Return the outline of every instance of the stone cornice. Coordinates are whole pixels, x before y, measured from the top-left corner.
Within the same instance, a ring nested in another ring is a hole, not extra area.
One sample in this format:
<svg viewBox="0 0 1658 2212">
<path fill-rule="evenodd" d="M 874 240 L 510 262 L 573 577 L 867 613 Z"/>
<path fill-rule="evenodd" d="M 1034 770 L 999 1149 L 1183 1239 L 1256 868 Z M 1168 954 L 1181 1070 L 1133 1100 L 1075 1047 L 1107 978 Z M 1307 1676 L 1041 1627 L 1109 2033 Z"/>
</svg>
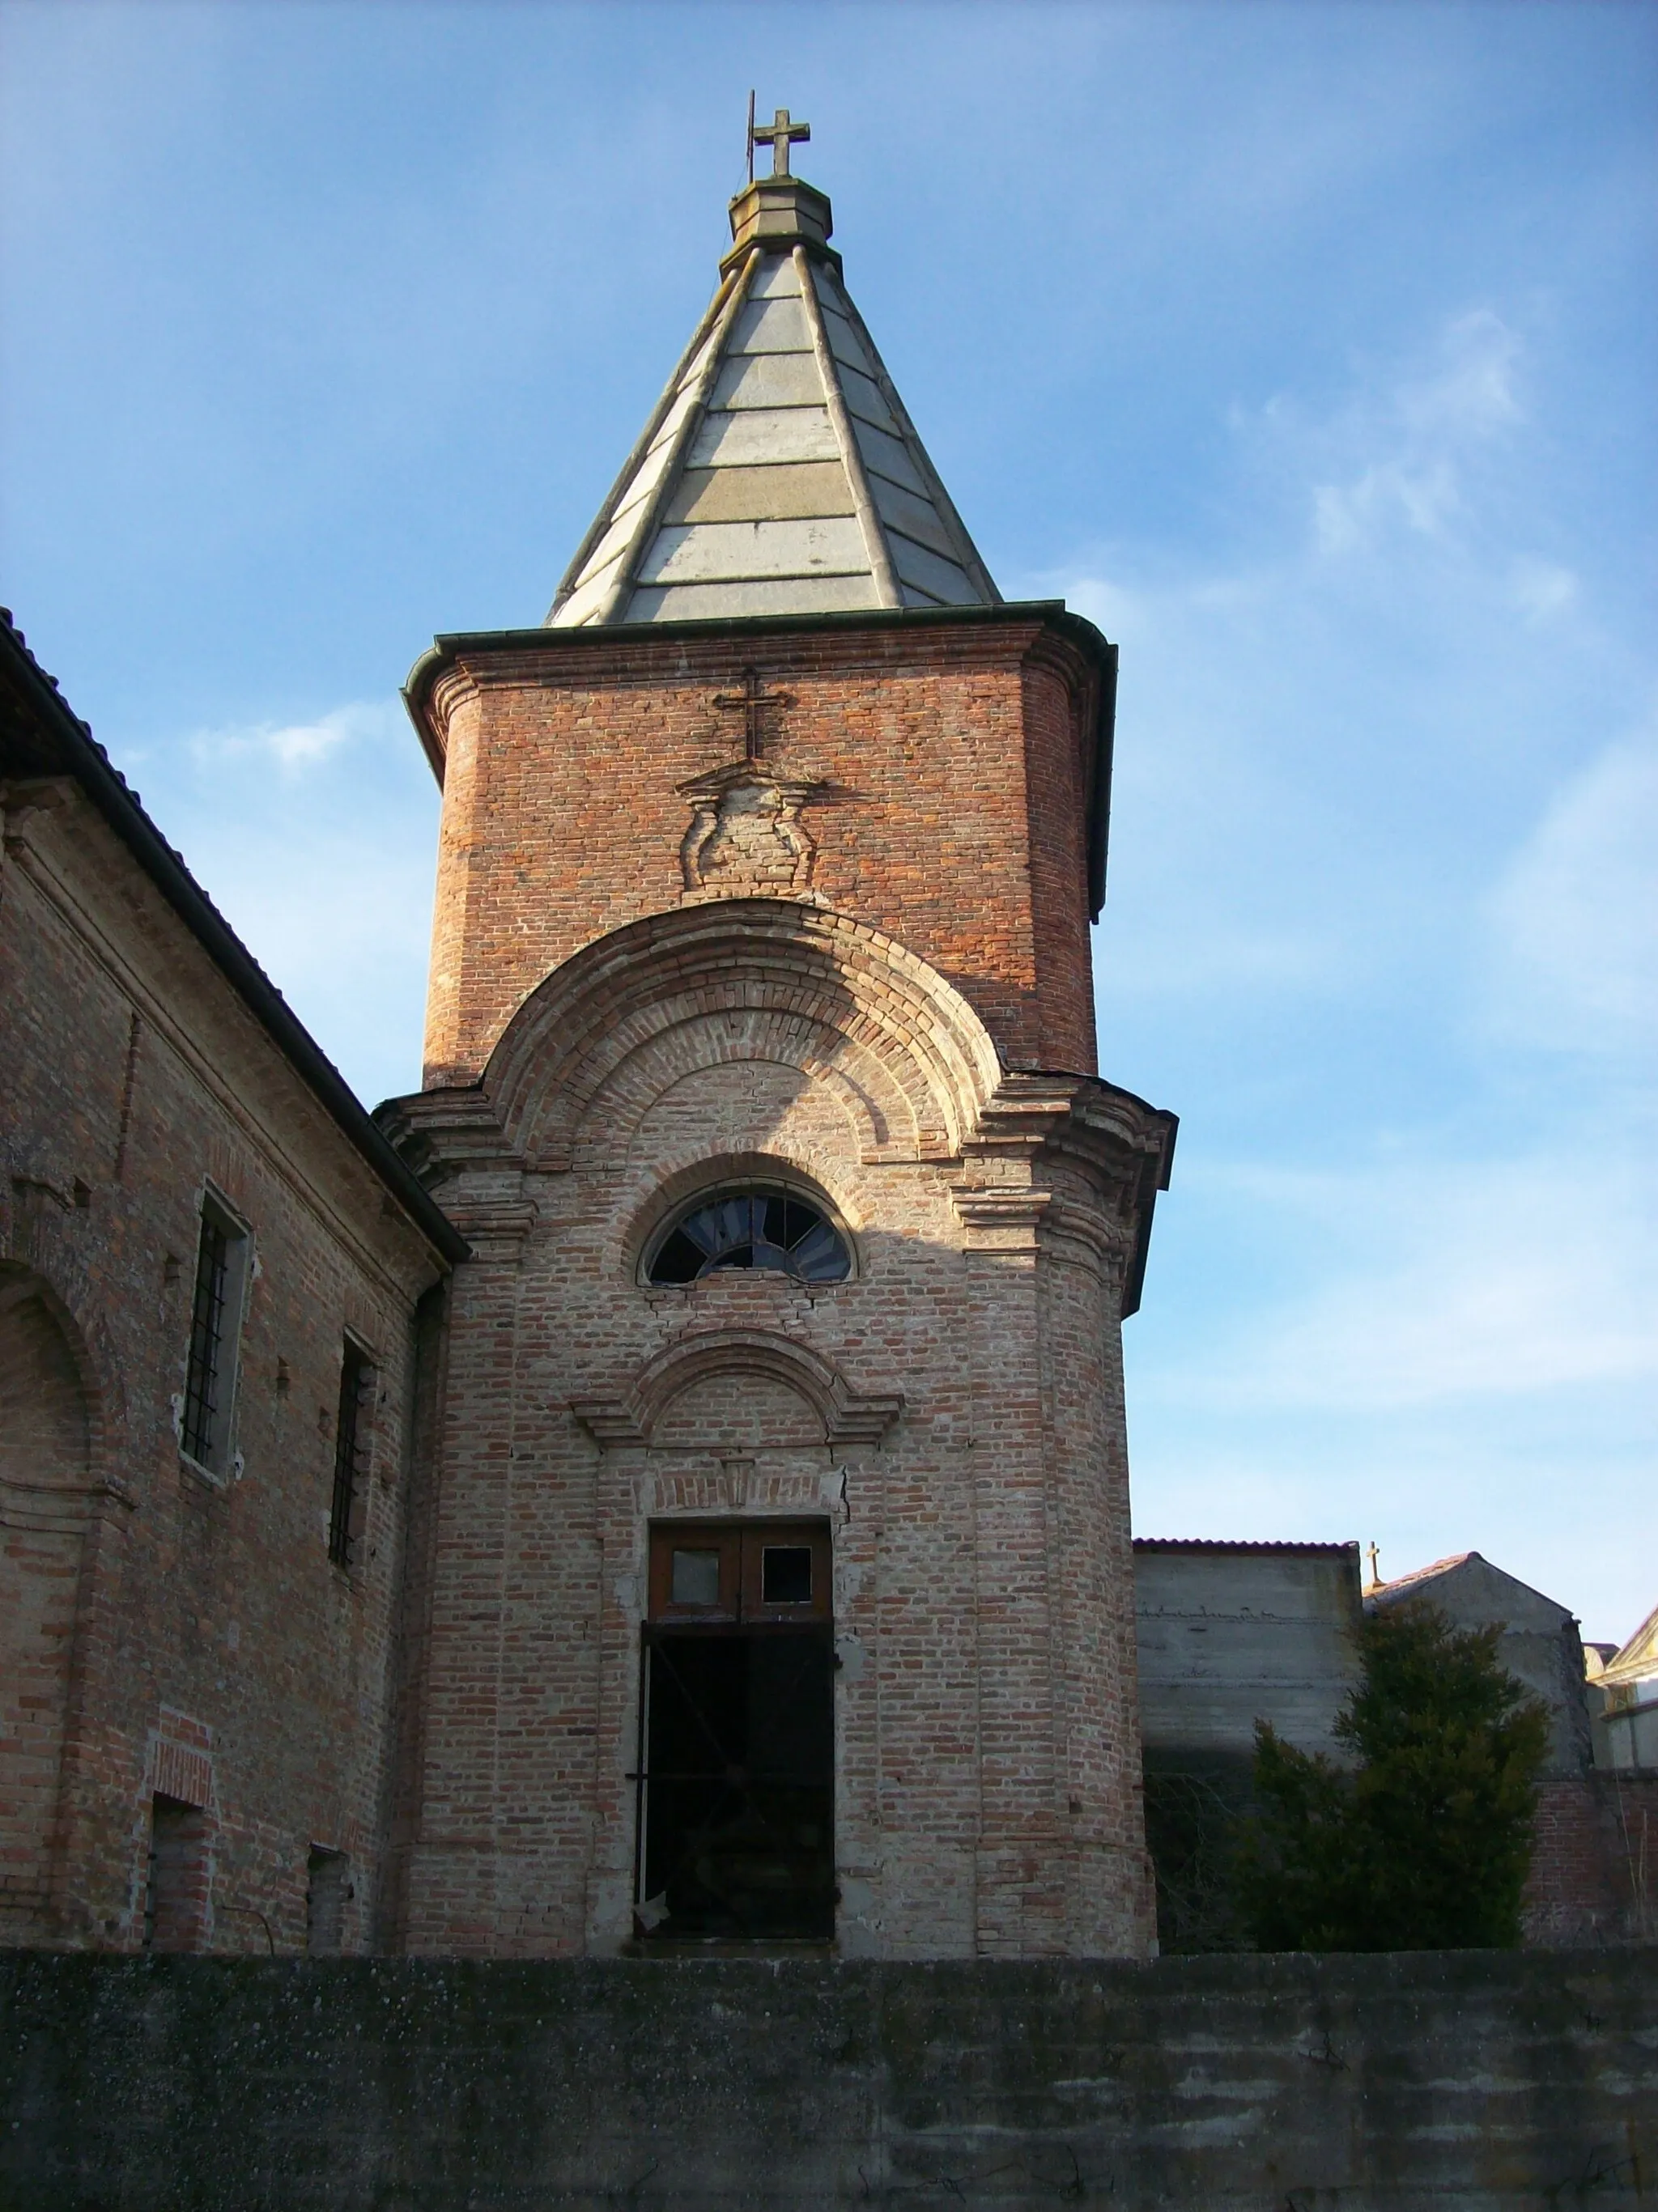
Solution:
<svg viewBox="0 0 1658 2212">
<path fill-rule="evenodd" d="M 1100 1078 L 1022 1068 L 1008 1073 L 982 1111 L 973 1135 L 964 1146 L 953 1197 L 973 1250 L 1034 1250 L 1050 1236 L 1064 1236 L 1123 1262 L 1123 1317 L 1137 1310 L 1156 1193 L 1167 1187 L 1177 1127 L 1177 1118 Z M 1048 1163 L 1074 1160 L 1101 1189 L 1099 1207 L 1053 1200 L 1042 1185 Z"/>
<path fill-rule="evenodd" d="M 817 658 L 832 642 L 838 666 L 887 666 L 896 659 L 1021 663 L 1028 658 L 1071 671 L 1073 681 L 1114 691 L 1116 650 L 1088 620 L 1054 600 L 921 609 L 895 608 L 804 615 L 752 617 L 643 624 L 527 629 L 439 635 L 411 671 L 402 696 L 441 783 L 447 717 L 472 688 L 526 685 L 648 687 L 726 679 L 735 660 L 761 655 L 786 668 L 795 653 Z"/>
<path fill-rule="evenodd" d="M 427 1188 L 445 1183 L 470 1171 L 509 1170 L 521 1173 L 526 1164 L 509 1143 L 494 1108 L 480 1085 L 443 1086 L 388 1099 L 375 1109 L 375 1120 L 403 1160 Z M 454 1218 L 454 1208 L 446 1199 L 445 1211 Z"/>
</svg>

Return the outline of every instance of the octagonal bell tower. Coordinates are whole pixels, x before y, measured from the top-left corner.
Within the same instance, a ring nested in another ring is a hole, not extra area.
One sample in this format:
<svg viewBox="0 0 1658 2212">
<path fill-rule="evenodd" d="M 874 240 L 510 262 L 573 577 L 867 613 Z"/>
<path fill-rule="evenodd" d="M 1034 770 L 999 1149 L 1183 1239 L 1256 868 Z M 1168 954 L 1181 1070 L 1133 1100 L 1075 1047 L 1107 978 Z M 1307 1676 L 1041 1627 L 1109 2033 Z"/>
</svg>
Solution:
<svg viewBox="0 0 1658 2212">
<path fill-rule="evenodd" d="M 947 495 L 843 283 L 826 196 L 787 171 L 803 126 L 778 115 L 779 170 L 738 195 L 716 294 L 538 629 L 441 637 L 410 678 L 409 707 L 444 793 L 424 1090 L 381 1110 L 472 1249 L 454 1277 L 412 1558 L 410 1699 L 399 1752 L 398 1940 L 409 1951 L 539 1955 L 755 1944 L 887 1957 L 1143 1956 L 1155 1940 L 1141 1811 L 1120 1323 L 1137 1303 L 1155 1193 L 1166 1184 L 1175 1124 L 1095 1073 L 1088 927 L 1103 891 L 1115 651 L 1060 603 L 1004 603 Z"/>
</svg>

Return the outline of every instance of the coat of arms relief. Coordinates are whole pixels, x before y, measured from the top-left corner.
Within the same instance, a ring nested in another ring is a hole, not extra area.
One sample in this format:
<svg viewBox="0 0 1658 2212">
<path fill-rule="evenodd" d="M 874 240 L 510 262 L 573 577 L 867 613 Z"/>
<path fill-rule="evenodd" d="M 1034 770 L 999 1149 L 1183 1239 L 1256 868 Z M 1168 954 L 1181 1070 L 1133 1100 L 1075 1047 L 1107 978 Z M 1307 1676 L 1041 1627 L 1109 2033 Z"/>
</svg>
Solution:
<svg viewBox="0 0 1658 2212">
<path fill-rule="evenodd" d="M 816 845 L 801 817 L 802 808 L 825 788 L 819 783 L 778 773 L 761 758 L 770 718 L 794 702 L 790 693 L 766 693 L 756 671 L 747 669 L 741 692 L 716 696 L 713 703 L 721 713 L 741 713 L 745 721 L 746 757 L 676 787 L 692 805 L 692 820 L 680 843 L 680 861 L 686 896 L 798 896 L 810 890 Z"/>
<path fill-rule="evenodd" d="M 692 803 L 692 817 L 680 845 L 680 860 L 686 891 L 734 896 L 785 896 L 806 891 L 810 884 L 817 847 L 801 817 L 801 808 L 821 787 L 776 775 L 754 762 L 736 763 L 677 787 Z"/>
</svg>

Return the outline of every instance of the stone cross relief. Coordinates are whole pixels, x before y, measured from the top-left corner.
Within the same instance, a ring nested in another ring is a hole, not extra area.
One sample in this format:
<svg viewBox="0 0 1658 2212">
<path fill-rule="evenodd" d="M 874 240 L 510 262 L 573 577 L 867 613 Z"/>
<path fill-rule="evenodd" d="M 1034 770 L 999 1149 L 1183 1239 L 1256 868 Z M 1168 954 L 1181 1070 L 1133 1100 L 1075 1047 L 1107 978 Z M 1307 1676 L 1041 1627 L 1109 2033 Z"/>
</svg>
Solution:
<svg viewBox="0 0 1658 2212">
<path fill-rule="evenodd" d="M 750 665 L 743 670 L 741 692 L 716 694 L 712 704 L 723 714 L 742 714 L 744 720 L 746 757 L 752 761 L 759 757 L 767 735 L 767 719 L 773 711 L 780 713 L 795 703 L 795 696 L 786 692 L 767 693 L 758 671 Z"/>
<path fill-rule="evenodd" d="M 676 787 L 692 804 L 692 817 L 680 844 L 680 863 L 686 894 L 710 896 L 798 896 L 810 887 L 816 846 L 801 818 L 801 808 L 823 787 L 817 783 L 779 775 L 762 763 L 766 741 L 776 735 L 775 718 L 795 703 L 793 694 L 767 691 L 757 671 L 744 669 L 741 690 L 716 694 L 712 703 L 717 713 L 743 716 L 745 757 Z"/>
</svg>

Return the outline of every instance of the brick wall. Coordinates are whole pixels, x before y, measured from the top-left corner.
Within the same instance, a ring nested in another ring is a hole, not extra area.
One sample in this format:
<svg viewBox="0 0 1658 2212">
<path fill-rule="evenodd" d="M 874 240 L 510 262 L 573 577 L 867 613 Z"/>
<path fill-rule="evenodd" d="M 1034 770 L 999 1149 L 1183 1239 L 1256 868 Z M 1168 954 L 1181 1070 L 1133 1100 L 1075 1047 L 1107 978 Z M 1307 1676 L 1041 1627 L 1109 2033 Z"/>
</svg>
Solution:
<svg viewBox="0 0 1658 2212">
<path fill-rule="evenodd" d="M 1527 1941 L 1542 1944 L 1593 1944 L 1629 1939 L 1650 1941 L 1658 1931 L 1658 1773 L 1618 1774 L 1589 1769 L 1577 1775 L 1546 1777 L 1541 1790 L 1536 1824 L 1536 1846 L 1526 1901 Z"/>
<path fill-rule="evenodd" d="M 494 1050 L 484 1089 L 440 1088 L 398 1103 L 392 1118 L 475 1251 L 454 1282 L 424 1639 L 423 1735 L 400 1942 L 411 1950 L 538 1956 L 616 1951 L 632 1939 L 640 1635 L 649 1526 L 674 1516 L 804 1515 L 832 1524 L 838 1636 L 836 1844 L 841 1948 L 852 1954 L 946 1956 L 1141 1953 L 1151 1942 L 1151 1895 L 1140 1823 L 1119 1322 L 1149 1165 L 1162 1157 L 1167 1122 L 1088 1078 L 1004 1079 L 975 1011 L 911 950 L 810 904 L 731 898 L 637 920 L 574 956 L 525 1001 Z M 653 1227 L 700 1186 L 742 1171 L 797 1176 L 847 1225 L 858 1260 L 850 1279 L 812 1290 L 774 1274 L 722 1274 L 672 1290 L 641 1284 L 637 1267 Z"/>
<path fill-rule="evenodd" d="M 400 1555 L 411 1313 L 438 1262 L 263 1027 L 71 779 L 3 787 L 5 842 L 0 882 L 0 1521 L 4 1526 L 0 1725 L 0 1940 L 129 1948 L 142 1944 L 154 1802 L 184 1808 L 203 1877 L 186 1933 L 222 1949 L 304 1947 L 307 1854 L 314 1843 L 348 1851 L 363 1873 L 348 1944 L 367 1942 L 382 1809 L 390 1644 Z M 247 1226 L 251 1247 L 231 1445 L 216 1478 L 186 1462 L 178 1440 L 202 1199 L 209 1186 Z M 342 1345 L 348 1328 L 374 1352 L 379 1386 L 364 1437 L 364 1535 L 349 1573 L 330 1565 L 326 1547 Z"/>
<path fill-rule="evenodd" d="M 686 840 L 696 808 L 681 787 L 742 756 L 741 722 L 715 705 L 753 664 L 771 694 L 789 694 L 764 743 L 764 766 L 802 791 L 798 829 L 814 848 L 801 892 L 887 933 L 936 967 L 976 1007 L 1009 1064 L 1091 1072 L 1095 1066 L 1084 848 L 1093 775 L 1097 669 L 1070 636 L 1045 619 L 1012 611 L 1004 622 L 885 627 L 747 623 L 738 637 L 574 630 L 464 641 L 416 676 L 414 706 L 448 756 L 426 1045 L 429 1084 L 476 1080 L 514 1011 L 546 976 L 593 938 L 686 900 Z"/>
</svg>

